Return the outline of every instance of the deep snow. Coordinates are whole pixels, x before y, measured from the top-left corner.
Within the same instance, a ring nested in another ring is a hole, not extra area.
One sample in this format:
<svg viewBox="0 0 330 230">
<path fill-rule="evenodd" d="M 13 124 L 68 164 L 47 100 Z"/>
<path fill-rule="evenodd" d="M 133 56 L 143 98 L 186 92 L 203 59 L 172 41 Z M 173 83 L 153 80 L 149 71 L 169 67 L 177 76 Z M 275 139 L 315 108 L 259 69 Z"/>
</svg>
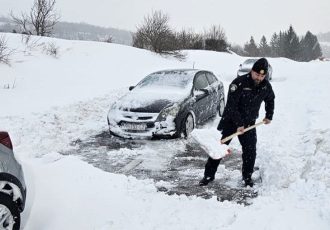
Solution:
<svg viewBox="0 0 330 230">
<path fill-rule="evenodd" d="M 22 217 L 24 229 L 244 229 L 330 229 L 330 125 L 327 121 L 330 114 L 330 106 L 328 102 L 330 81 L 330 62 L 313 61 L 308 63 L 299 63 L 283 58 L 269 58 L 274 70 L 272 83 L 276 96 L 274 120 L 270 125 L 258 128 L 258 150 L 257 161 L 263 181 L 258 196 L 249 207 L 229 202 L 219 202 L 214 198 L 207 200 L 195 197 L 171 196 L 157 192 L 153 180 L 138 180 L 132 177 L 104 172 L 84 162 L 78 157 L 61 155 L 62 151 L 75 148 L 69 144 L 76 140 L 107 129 L 106 114 L 111 104 L 128 91 L 128 86 L 136 84 L 146 75 L 157 70 L 175 68 L 199 68 L 213 71 L 224 83 L 226 89 L 235 76 L 238 66 L 246 58 L 231 54 L 206 51 L 185 51 L 188 55 L 186 61 L 178 61 L 172 58 L 165 58 L 144 50 L 114 44 L 31 37 L 38 45 L 28 48 L 22 43 L 21 35 L 5 34 L 10 47 L 15 49 L 10 66 L 0 64 L 0 96 L 1 100 L 0 121 L 1 129 L 9 131 L 14 144 L 16 156 L 23 166 L 28 188 L 27 205 Z M 50 42 L 54 42 L 59 48 L 59 56 L 55 58 L 46 54 L 44 48 Z M 214 132 L 214 125 L 205 125 L 203 132 Z M 120 149 L 116 155 L 135 154 L 126 149 Z M 231 145 L 240 148 L 236 138 Z M 260 117 L 265 113 L 261 109 Z M 217 173 L 217 178 L 221 178 L 221 174 Z"/>
</svg>

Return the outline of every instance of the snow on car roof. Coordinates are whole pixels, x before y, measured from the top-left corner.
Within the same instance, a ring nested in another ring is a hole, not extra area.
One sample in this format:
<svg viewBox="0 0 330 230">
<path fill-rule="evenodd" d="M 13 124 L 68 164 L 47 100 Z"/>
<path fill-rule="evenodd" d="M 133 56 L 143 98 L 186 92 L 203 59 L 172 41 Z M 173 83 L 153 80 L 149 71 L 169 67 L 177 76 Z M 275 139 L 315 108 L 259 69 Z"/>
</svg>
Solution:
<svg viewBox="0 0 330 230">
<path fill-rule="evenodd" d="M 182 88 L 191 89 L 192 84 L 195 74 L 202 70 L 192 69 L 171 69 L 169 70 L 163 70 L 152 73 L 147 76 L 143 79 L 137 84 L 136 88 L 153 87 L 161 86 L 162 87 L 177 87 Z"/>
<path fill-rule="evenodd" d="M 250 64 L 254 63 L 259 59 L 246 59 L 244 62 L 244 64 Z"/>
<path fill-rule="evenodd" d="M 192 76 L 194 76 L 197 72 L 202 71 L 204 70 L 196 69 L 168 69 L 166 70 L 162 70 L 151 73 L 152 74 L 160 74 L 162 73 L 166 74 L 173 73 L 177 75 L 183 74 L 188 75 L 188 74 Z"/>
</svg>

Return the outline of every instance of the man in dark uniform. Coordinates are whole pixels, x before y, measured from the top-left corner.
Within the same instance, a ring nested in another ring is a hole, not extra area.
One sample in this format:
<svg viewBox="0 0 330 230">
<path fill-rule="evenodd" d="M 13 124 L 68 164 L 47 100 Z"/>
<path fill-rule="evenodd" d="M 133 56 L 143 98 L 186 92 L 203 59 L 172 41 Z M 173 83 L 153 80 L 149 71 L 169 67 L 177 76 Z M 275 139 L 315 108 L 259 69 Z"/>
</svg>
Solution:
<svg viewBox="0 0 330 230">
<path fill-rule="evenodd" d="M 242 179 L 244 180 L 245 186 L 253 186 L 253 182 L 251 178 L 255 162 L 256 154 L 256 148 L 257 138 L 256 129 L 253 129 L 244 133 L 243 130 L 249 126 L 254 125 L 256 120 L 258 117 L 261 104 L 264 100 L 266 114 L 263 120 L 265 124 L 271 123 L 274 110 L 274 102 L 275 96 L 271 85 L 268 80 L 265 79 L 268 69 L 268 61 L 264 58 L 257 60 L 248 74 L 237 77 L 229 86 L 228 98 L 224 113 L 218 126 L 217 129 L 222 132 L 222 139 L 236 132 L 243 132 L 238 136 L 242 149 L 242 158 L 243 162 L 242 167 Z M 204 186 L 213 181 L 219 164 L 221 159 L 216 160 L 209 157 L 205 167 L 204 178 L 199 183 L 200 186 Z M 229 144 L 230 140 L 224 144 Z"/>
</svg>

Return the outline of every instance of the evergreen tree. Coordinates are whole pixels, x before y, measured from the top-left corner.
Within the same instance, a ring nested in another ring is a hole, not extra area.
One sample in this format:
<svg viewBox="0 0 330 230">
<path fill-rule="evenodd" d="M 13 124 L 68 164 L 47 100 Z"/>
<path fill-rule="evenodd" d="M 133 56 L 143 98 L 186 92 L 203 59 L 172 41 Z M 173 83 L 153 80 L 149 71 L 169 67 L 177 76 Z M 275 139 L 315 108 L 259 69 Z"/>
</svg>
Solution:
<svg viewBox="0 0 330 230">
<path fill-rule="evenodd" d="M 265 36 L 262 36 L 259 46 L 259 55 L 265 57 L 266 57 L 270 56 L 271 52 L 270 46 L 268 44 Z"/>
<path fill-rule="evenodd" d="M 308 31 L 301 41 L 301 51 L 300 60 L 303 61 L 309 61 L 314 60 L 322 56 L 322 52 L 317 37 L 314 35 L 309 31 Z"/>
<path fill-rule="evenodd" d="M 280 55 L 280 42 L 279 35 L 278 35 L 275 33 L 274 33 L 271 38 L 270 45 L 271 52 L 270 56 L 273 57 L 279 57 Z"/>
<path fill-rule="evenodd" d="M 279 33 L 278 44 L 279 44 L 278 51 L 278 56 L 281 57 L 285 57 L 286 55 L 286 39 L 287 33 L 285 32 L 280 31 Z"/>
<path fill-rule="evenodd" d="M 284 47 L 284 57 L 294 60 L 299 60 L 299 55 L 301 51 L 300 48 L 300 43 L 299 39 L 292 26 L 291 24 L 288 30 L 285 35 L 284 42 L 285 40 Z"/>
<path fill-rule="evenodd" d="M 244 51 L 249 55 L 247 56 L 254 57 L 260 56 L 259 55 L 259 50 L 254 40 L 253 36 L 251 36 L 250 41 L 250 42 L 245 44 L 244 47 Z"/>
</svg>

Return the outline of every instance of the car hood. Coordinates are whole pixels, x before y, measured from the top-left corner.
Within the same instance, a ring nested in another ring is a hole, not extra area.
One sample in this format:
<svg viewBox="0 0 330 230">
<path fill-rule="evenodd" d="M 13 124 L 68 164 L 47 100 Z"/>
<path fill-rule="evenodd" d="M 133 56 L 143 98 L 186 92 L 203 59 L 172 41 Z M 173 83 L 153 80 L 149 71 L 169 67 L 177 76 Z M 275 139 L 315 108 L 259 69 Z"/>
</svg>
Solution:
<svg viewBox="0 0 330 230">
<path fill-rule="evenodd" d="M 117 101 L 114 106 L 117 109 L 123 110 L 125 111 L 140 112 L 159 113 L 162 109 L 171 105 L 171 104 L 178 103 L 188 96 L 189 92 L 182 92 L 179 90 L 175 90 L 153 89 L 134 89 Z"/>
</svg>

